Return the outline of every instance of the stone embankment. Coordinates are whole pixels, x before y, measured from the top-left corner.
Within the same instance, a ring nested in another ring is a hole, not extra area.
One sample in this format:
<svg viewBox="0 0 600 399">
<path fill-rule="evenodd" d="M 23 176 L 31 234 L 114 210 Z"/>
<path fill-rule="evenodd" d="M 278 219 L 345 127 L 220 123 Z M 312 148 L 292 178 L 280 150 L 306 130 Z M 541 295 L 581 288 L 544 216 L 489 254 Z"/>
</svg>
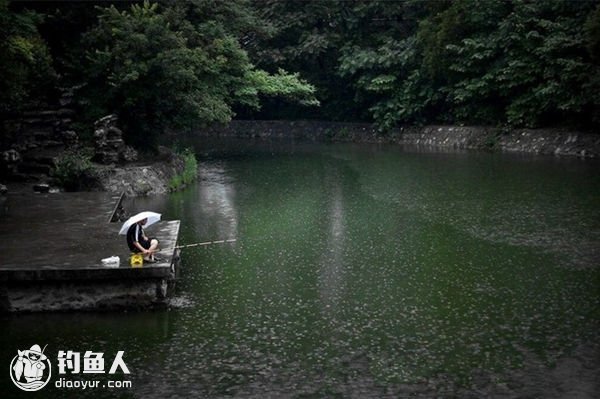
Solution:
<svg viewBox="0 0 600 399">
<path fill-rule="evenodd" d="M 169 184 L 173 177 L 183 172 L 184 166 L 183 160 L 167 148 L 161 147 L 151 161 L 140 162 L 138 152 L 126 145 L 122 137 L 122 131 L 118 128 L 116 115 L 108 115 L 95 122 L 94 143 L 94 154 L 93 159 L 96 163 L 92 172 L 96 189 L 113 193 L 124 193 L 128 196 L 142 196 L 167 193 L 170 189 Z"/>
<path fill-rule="evenodd" d="M 0 176 L 9 176 L 11 181 L 30 182 L 40 182 L 40 176 L 49 175 L 54 165 L 54 158 L 69 148 L 76 147 L 80 139 L 71 126 L 74 110 L 64 107 L 56 107 L 50 109 L 26 112 L 18 119 L 3 121 L 2 129 L 3 133 L 0 138 Z"/>
<path fill-rule="evenodd" d="M 173 177 L 182 173 L 184 169 L 184 161 L 167 149 L 162 149 L 160 154 L 153 162 L 145 164 L 140 163 L 120 166 L 108 165 L 100 165 L 96 166 L 95 171 L 98 177 L 97 190 L 115 193 L 119 193 L 124 192 L 127 197 L 163 194 L 170 192 L 169 182 Z"/>
<path fill-rule="evenodd" d="M 312 121 L 277 121 L 237 120 L 223 126 L 215 126 L 198 134 L 205 135 L 256 138 L 292 138 L 322 141 L 385 143 L 425 146 L 440 148 L 471 149 L 483 149 L 516 152 L 592 158 L 600 156 L 600 134 L 588 133 L 559 129 L 504 129 L 488 127 L 460 126 L 433 126 L 397 128 L 385 133 L 380 133 L 374 125 L 362 123 L 347 123 Z"/>
<path fill-rule="evenodd" d="M 59 99 L 54 104 L 46 104 L 46 108 L 32 109 L 10 119 L 2 120 L 0 124 L 0 182 L 47 183 L 56 163 L 56 159 L 67 150 L 79 147 L 79 136 L 73 126 L 73 118 L 75 114 L 73 107 L 73 88 L 63 88 Z"/>
<path fill-rule="evenodd" d="M 62 189 L 73 190 L 107 191 L 114 193 L 124 192 L 129 196 L 139 196 L 168 193 L 170 189 L 169 185 L 172 178 L 183 172 L 184 166 L 183 160 L 167 148 L 160 148 L 157 154 L 148 160 L 140 161 L 137 151 L 125 144 L 116 115 L 108 115 L 96 121 L 94 125 L 93 147 L 89 148 L 80 145 L 79 136 L 71 127 L 74 111 L 68 107 L 71 102 L 71 95 L 68 91 L 56 106 L 51 109 L 27 112 L 17 119 L 4 121 L 2 128 L 5 134 L 0 137 L 0 197 L 8 191 L 7 183 L 16 184 L 31 184 L 35 191 L 46 192 L 52 190 L 51 186 L 61 186 L 54 173 L 58 163 L 65 154 L 76 154 L 71 160 L 86 163 L 85 171 L 72 169 L 71 173 L 77 173 L 71 180 L 76 180 L 75 188 L 63 185 Z"/>
</svg>

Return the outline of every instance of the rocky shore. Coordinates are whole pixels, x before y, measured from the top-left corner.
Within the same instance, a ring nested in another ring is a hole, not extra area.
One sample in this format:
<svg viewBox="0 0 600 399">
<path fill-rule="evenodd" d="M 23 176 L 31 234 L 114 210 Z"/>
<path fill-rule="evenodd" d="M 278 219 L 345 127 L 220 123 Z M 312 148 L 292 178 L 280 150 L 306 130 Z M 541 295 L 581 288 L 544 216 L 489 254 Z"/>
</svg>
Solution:
<svg viewBox="0 0 600 399">
<path fill-rule="evenodd" d="M 73 113 L 67 107 L 28 114 L 21 121 L 8 123 L 15 130 L 14 141 L 3 143 L 0 161 L 0 195 L 7 190 L 8 182 L 32 183 L 42 191 L 48 191 L 53 186 L 61 186 L 66 189 L 117 192 L 124 192 L 129 196 L 141 196 L 167 193 L 171 190 L 170 183 L 174 177 L 181 174 L 184 168 L 183 160 L 167 148 L 160 148 L 156 155 L 142 160 L 138 152 L 124 143 L 116 116 L 108 115 L 95 122 L 92 147 L 86 149 L 80 145 L 77 134 L 72 130 L 70 117 Z M 600 158 L 600 134 L 559 129 L 504 129 L 489 127 L 463 126 L 443 126 L 401 127 L 382 134 L 373 124 L 316 121 L 236 120 L 226 125 L 213 126 L 207 129 L 190 133 L 191 136 L 254 138 L 264 139 L 282 138 L 329 142 L 385 143 L 426 147 L 436 149 L 468 149 L 590 158 Z M 61 155 L 70 149 L 76 154 L 91 153 L 90 162 L 80 176 L 74 176 L 75 187 L 70 187 L 52 174 Z"/>
<path fill-rule="evenodd" d="M 475 149 L 566 156 L 574 156 L 586 158 L 596 158 L 600 156 L 600 134 L 562 129 L 505 129 L 490 127 L 466 126 L 444 126 L 400 127 L 385 133 L 379 133 L 373 124 L 313 121 L 236 120 L 227 125 L 215 126 L 206 130 L 193 133 L 198 135 L 249 138 L 289 138 L 319 141 L 381 143 L 426 146 L 436 148 Z"/>
<path fill-rule="evenodd" d="M 88 175 L 93 189 L 114 193 L 123 193 L 127 196 L 142 196 L 169 193 L 169 182 L 175 176 L 182 173 L 184 167 L 183 160 L 168 148 L 159 147 L 156 156 L 141 160 L 138 152 L 131 147 L 126 145 L 122 137 L 122 132 L 117 126 L 117 116 L 109 115 L 95 122 L 93 165 Z"/>
<path fill-rule="evenodd" d="M 93 142 L 85 146 L 80 143 L 78 136 L 71 128 L 70 119 L 63 117 L 73 113 L 67 109 L 41 111 L 29 114 L 15 122 L 11 122 L 13 133 L 10 140 L 3 142 L 0 160 L 0 196 L 8 191 L 11 185 L 31 185 L 34 191 L 43 192 L 63 190 L 70 191 L 104 191 L 112 193 L 124 193 L 128 196 L 141 196 L 167 193 L 171 190 L 170 181 L 184 171 L 184 160 L 169 148 L 159 147 L 156 154 L 143 156 L 125 143 L 115 115 L 108 115 L 95 122 L 94 129 Z"/>
<path fill-rule="evenodd" d="M 118 166 L 96 166 L 95 171 L 97 178 L 97 190 L 115 193 L 120 193 L 124 192 L 127 197 L 154 195 L 167 193 L 171 191 L 169 183 L 172 178 L 183 172 L 183 161 L 173 154 L 171 158 L 145 164 L 138 164 Z"/>
</svg>

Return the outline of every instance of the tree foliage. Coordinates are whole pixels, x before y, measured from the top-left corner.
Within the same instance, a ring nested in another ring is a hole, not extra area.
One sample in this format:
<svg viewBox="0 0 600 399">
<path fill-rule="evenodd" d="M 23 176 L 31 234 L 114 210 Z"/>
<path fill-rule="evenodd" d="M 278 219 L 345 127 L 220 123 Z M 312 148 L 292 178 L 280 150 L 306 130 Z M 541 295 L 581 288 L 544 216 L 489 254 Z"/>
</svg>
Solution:
<svg viewBox="0 0 600 399">
<path fill-rule="evenodd" d="M 326 89 L 330 98 L 347 98 L 340 89 L 345 81 L 353 87 L 352 99 L 355 105 L 368 110 L 375 121 L 385 128 L 408 123 L 464 123 L 509 124 L 516 126 L 539 126 L 590 121 L 598 116 L 598 46 L 599 40 L 598 5 L 597 1 L 543 0 L 532 2 L 523 0 L 501 1 L 492 0 L 408 1 L 398 2 L 376 1 L 336 1 L 303 3 L 304 7 L 279 1 L 263 3 L 268 12 L 262 12 L 276 29 L 274 38 L 261 42 L 259 56 L 270 55 L 271 63 L 282 65 L 310 76 L 314 74 L 315 69 L 305 68 L 299 59 L 310 60 L 313 66 L 322 65 L 319 60 L 327 59 L 327 68 L 318 74 L 326 83 L 311 79 L 321 92 Z"/>
<path fill-rule="evenodd" d="M 116 2 L 112 7 L 101 1 L 97 6 L 59 2 L 22 3 L 10 10 L 5 0 L 0 0 L 0 31 L 6 39 L 0 43 L 2 82 L 0 105 L 3 111 L 17 109 L 38 96 L 33 90 L 54 85 L 52 66 L 59 72 L 63 84 L 83 85 L 83 112 L 89 120 L 110 112 L 118 113 L 130 141 L 151 144 L 164 129 L 200 126 L 233 118 L 237 112 L 243 117 L 274 118 L 311 118 L 376 121 L 383 129 L 402 124 L 444 123 L 537 126 L 575 125 L 585 127 L 600 127 L 600 6 L 597 0 L 438 0 L 434 1 L 290 0 L 205 0 L 145 2 Z M 36 7 L 37 15 L 23 9 L 29 6 Z"/>
<path fill-rule="evenodd" d="M 292 0 L 268 0 L 254 3 L 264 27 L 262 31 L 251 34 L 245 46 L 254 62 L 260 67 L 273 72 L 281 68 L 299 73 L 317 87 L 316 94 L 321 102 L 321 107 L 304 110 L 299 110 L 293 106 L 282 106 L 271 101 L 268 108 L 259 117 L 278 117 L 293 118 L 318 117 L 336 120 L 349 120 L 368 117 L 367 113 L 362 113 L 360 105 L 355 99 L 355 91 L 350 80 L 339 76 L 336 71 L 338 66 L 339 50 L 344 43 L 339 24 L 348 11 L 346 2 L 309 0 L 300 2 Z"/>
<path fill-rule="evenodd" d="M 0 114 L 16 113 L 28 104 L 37 102 L 50 92 L 55 78 L 55 73 L 51 65 L 51 59 L 46 44 L 39 34 L 37 27 L 41 20 L 41 16 L 31 11 L 24 10 L 19 12 L 10 9 L 7 0 L 0 0 Z"/>
<path fill-rule="evenodd" d="M 86 90 L 90 105 L 95 102 L 98 112 L 117 112 L 129 135 L 130 141 L 141 146 L 154 143 L 159 133 L 168 128 L 181 128 L 228 121 L 233 117 L 232 105 L 239 103 L 259 108 L 258 94 L 284 97 L 306 104 L 317 104 L 312 87 L 297 76 L 283 71 L 271 75 L 254 67 L 241 47 L 235 34 L 240 25 L 226 17 L 207 19 L 205 14 L 211 3 L 231 11 L 231 3 L 196 1 L 177 3 L 171 8 L 162 11 L 157 3 L 134 4 L 130 9 L 122 11 L 111 5 L 100 12 L 98 25 L 86 35 L 88 64 L 86 70 L 89 80 Z M 243 12 L 238 12 L 239 18 L 247 18 Z M 243 7 L 244 1 L 237 5 Z"/>
</svg>

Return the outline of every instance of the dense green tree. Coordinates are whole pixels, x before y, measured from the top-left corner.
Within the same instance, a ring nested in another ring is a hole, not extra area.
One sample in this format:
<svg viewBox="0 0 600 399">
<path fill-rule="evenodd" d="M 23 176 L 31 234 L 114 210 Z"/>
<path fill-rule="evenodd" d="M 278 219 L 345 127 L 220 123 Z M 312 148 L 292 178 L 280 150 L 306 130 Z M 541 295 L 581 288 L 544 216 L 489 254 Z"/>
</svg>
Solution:
<svg viewBox="0 0 600 399">
<path fill-rule="evenodd" d="M 339 60 L 338 73 L 352 81 L 365 107 L 372 113 L 375 120 L 379 125 L 386 128 L 394 126 L 399 120 L 411 122 L 418 119 L 422 109 L 435 99 L 438 94 L 431 90 L 418 88 L 417 83 L 426 77 L 418 70 L 421 64 L 415 35 L 419 22 L 428 11 L 430 4 L 417 1 L 395 2 L 376 1 L 367 3 L 357 2 L 348 16 L 344 26 L 348 29 Z M 436 2 L 435 7 L 444 6 Z"/>
<path fill-rule="evenodd" d="M 370 1 L 354 0 L 297 1 L 287 0 L 221 0 L 160 1 L 158 7 L 139 1 L 117 2 L 112 6 L 93 7 L 90 3 L 39 2 L 7 4 L 7 0 L 0 0 L 0 69 L 3 78 L 0 90 L 0 112 L 14 112 L 57 85 L 51 65 L 59 72 L 61 85 L 83 85 L 83 111 L 88 121 L 112 111 L 119 115 L 131 142 L 151 143 L 167 127 L 189 127 L 232 119 L 237 111 L 242 117 L 319 118 L 338 120 L 374 120 L 383 128 L 416 123 L 510 124 L 515 126 L 600 125 L 600 6 L 597 0 L 509 0 Z M 323 106 L 306 108 L 296 104 L 315 104 L 317 97 Z M 83 42 L 79 35 L 88 30 Z"/>
<path fill-rule="evenodd" d="M 53 61 L 53 67 L 61 77 L 61 84 L 66 87 L 75 84 L 79 84 L 86 79 L 82 68 L 86 43 L 81 40 L 82 34 L 95 25 L 100 9 L 97 5 L 104 5 L 101 1 L 72 2 L 56 1 L 43 1 L 45 2 L 27 3 L 27 6 L 34 6 L 37 13 L 45 16 L 38 29 L 46 43 Z M 121 3 L 119 7 L 124 7 L 127 3 Z"/>
<path fill-rule="evenodd" d="M 590 8 L 585 2 L 574 3 L 569 1 L 523 2 L 518 1 L 507 7 L 505 3 L 490 15 L 482 17 L 495 19 L 497 24 L 484 29 L 481 20 L 468 21 L 472 32 L 462 36 L 456 44 L 448 45 L 449 70 L 458 74 L 445 88 L 448 102 L 453 105 L 455 117 L 462 121 L 468 121 L 470 116 L 488 123 L 504 119 L 511 124 L 521 126 L 537 126 L 550 123 L 559 124 L 565 120 L 573 120 L 588 113 L 593 105 L 589 85 L 594 69 L 586 50 L 582 27 Z M 490 11 L 491 4 L 480 8 Z M 466 2 L 467 7 L 477 5 Z M 468 14 L 478 16 L 475 12 Z"/>
<path fill-rule="evenodd" d="M 37 27 L 42 20 L 40 15 L 28 10 L 18 11 L 10 9 L 7 0 L 0 0 L 0 114 L 10 114 L 22 110 L 24 106 L 42 102 L 50 95 L 55 84 L 55 74 L 51 64 L 51 59 L 46 44 L 39 34 Z"/>
<path fill-rule="evenodd" d="M 594 63 L 593 68 L 593 72 L 590 79 L 586 93 L 591 93 L 592 98 L 590 100 L 594 108 L 590 112 L 595 126 L 600 126 L 600 42 L 600 2 L 592 13 L 591 12 L 584 26 L 586 43 L 589 54 Z"/>
<path fill-rule="evenodd" d="M 523 1 L 501 2 L 490 0 L 459 0 L 449 3 L 441 3 L 419 18 L 417 31 L 403 33 L 396 31 L 359 45 L 347 46 L 341 61 L 340 69 L 343 74 L 353 76 L 358 89 L 371 94 L 373 116 L 385 128 L 401 123 L 414 122 L 484 123 L 488 124 L 507 123 L 517 126 L 537 126 L 591 120 L 590 114 L 597 114 L 599 106 L 597 77 L 598 71 L 585 47 L 593 48 L 593 22 L 589 22 L 588 39 L 582 28 L 595 3 L 583 1 L 553 0 L 533 2 Z"/>
<path fill-rule="evenodd" d="M 585 31 L 587 46 L 590 55 L 594 60 L 597 64 L 600 63 L 600 3 L 596 6 L 595 10 L 590 13 L 584 27 Z"/>
<path fill-rule="evenodd" d="M 349 120 L 367 110 L 380 126 L 387 128 L 403 123 L 464 123 L 509 124 L 516 126 L 537 126 L 591 122 L 599 107 L 598 94 L 597 44 L 598 40 L 597 1 L 543 0 L 535 2 L 519 0 L 507 1 L 485 0 L 427 1 L 329 1 L 264 1 L 257 5 L 261 14 L 269 23 L 271 35 L 263 35 L 251 44 L 253 60 L 266 68 L 280 66 L 299 72 L 317 86 L 318 94 L 325 104 L 316 116 Z M 289 111 L 282 116 L 295 115 Z"/>
<path fill-rule="evenodd" d="M 267 0 L 253 3 L 265 27 L 261 32 L 253 32 L 245 45 L 253 62 L 262 68 L 273 71 L 279 68 L 299 73 L 317 87 L 317 96 L 322 103 L 321 107 L 308 110 L 299 110 L 292 105 L 273 102 L 267 102 L 268 106 L 258 117 L 271 118 L 317 118 L 337 120 L 353 120 L 370 117 L 356 96 L 356 92 L 351 81 L 337 73 L 340 50 L 345 39 L 344 34 L 347 30 L 343 26 L 351 8 L 356 3 L 348 1 L 325 1 L 313 0 L 300 2 L 292 0 Z"/>
<path fill-rule="evenodd" d="M 162 11 L 157 4 L 133 5 L 130 10 L 120 11 L 112 5 L 101 12 L 98 25 L 86 35 L 88 65 L 86 70 L 89 80 L 85 89 L 90 107 L 95 105 L 95 113 L 116 112 L 124 125 L 130 142 L 138 145 L 153 144 L 160 132 L 167 128 L 181 128 L 228 121 L 233 117 L 232 105 L 238 103 L 255 108 L 259 108 L 258 95 L 280 96 L 308 105 L 319 104 L 313 96 L 314 88 L 295 75 L 280 70 L 273 74 L 255 68 L 238 42 L 236 20 L 215 12 L 210 19 L 206 14 L 211 4 L 218 6 L 221 2 L 194 1 L 190 3 L 178 3 Z M 222 4 L 221 10 L 232 10 L 229 6 Z M 243 8 L 245 2 L 240 2 L 239 7 Z"/>
</svg>

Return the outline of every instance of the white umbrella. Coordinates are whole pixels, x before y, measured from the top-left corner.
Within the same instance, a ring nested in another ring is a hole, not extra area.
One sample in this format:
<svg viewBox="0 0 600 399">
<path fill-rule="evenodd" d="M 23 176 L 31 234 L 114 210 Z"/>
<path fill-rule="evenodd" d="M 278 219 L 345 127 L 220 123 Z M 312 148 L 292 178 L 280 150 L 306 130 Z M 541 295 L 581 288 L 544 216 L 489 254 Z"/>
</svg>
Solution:
<svg viewBox="0 0 600 399">
<path fill-rule="evenodd" d="M 129 228 L 134 224 L 144 219 L 147 219 L 147 223 L 143 226 L 147 227 L 161 220 L 161 214 L 153 212 L 148 211 L 144 211 L 133 216 L 128 219 L 123 225 L 119 232 L 120 235 L 126 235 Z"/>
</svg>

